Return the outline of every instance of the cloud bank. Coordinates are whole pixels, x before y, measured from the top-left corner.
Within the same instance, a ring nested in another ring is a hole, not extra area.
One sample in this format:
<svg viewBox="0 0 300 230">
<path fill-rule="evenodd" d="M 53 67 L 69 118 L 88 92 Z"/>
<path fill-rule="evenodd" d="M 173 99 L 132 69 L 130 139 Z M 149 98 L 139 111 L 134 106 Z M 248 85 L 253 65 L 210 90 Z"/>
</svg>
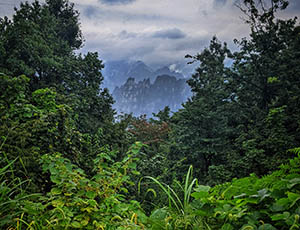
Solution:
<svg viewBox="0 0 300 230">
<path fill-rule="evenodd" d="M 180 62 L 188 62 L 183 58 L 187 54 L 193 55 L 201 51 L 209 45 L 209 41 L 213 36 L 217 36 L 219 40 L 227 42 L 231 48 L 236 49 L 232 41 L 235 38 L 239 39 L 249 34 L 249 28 L 241 19 L 242 14 L 238 8 L 233 5 L 237 0 L 83 0 L 70 0 L 80 12 L 81 27 L 85 40 L 85 46 L 80 50 L 84 53 L 90 51 L 97 51 L 102 59 L 107 60 L 118 60 L 122 59 L 133 60 L 141 60 L 153 66 L 169 65 Z M 22 0 L 1 0 L 0 7 L 0 16 L 8 13 L 13 14 L 12 8 Z M 289 10 L 283 13 L 284 17 L 292 17 L 300 13 L 300 0 L 291 0 Z M 11 11 L 7 10 L 10 6 Z"/>
<path fill-rule="evenodd" d="M 174 39 L 178 39 L 185 38 L 186 36 L 186 34 L 179 29 L 175 28 L 171 29 L 167 29 L 158 31 L 153 34 L 153 38 L 161 38 Z"/>
<path fill-rule="evenodd" d="M 98 0 L 101 2 L 107 4 L 128 4 L 133 2 L 136 0 Z"/>
</svg>

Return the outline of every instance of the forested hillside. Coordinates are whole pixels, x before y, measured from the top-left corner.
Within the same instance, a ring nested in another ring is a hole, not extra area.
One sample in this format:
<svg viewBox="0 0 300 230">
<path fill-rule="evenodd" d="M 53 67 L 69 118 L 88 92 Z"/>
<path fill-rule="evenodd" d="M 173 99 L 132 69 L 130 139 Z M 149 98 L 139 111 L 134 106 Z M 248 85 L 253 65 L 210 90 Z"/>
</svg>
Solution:
<svg viewBox="0 0 300 230">
<path fill-rule="evenodd" d="M 103 87 L 103 64 L 97 53 L 80 54 L 80 48 L 84 45 L 80 25 L 80 14 L 68 0 L 46 0 L 45 2 L 23 3 L 16 9 L 12 19 L 0 17 L 0 228 L 21 230 L 60 229 L 134 229 L 171 230 L 176 229 L 269 230 L 300 229 L 300 66 L 300 28 L 297 18 L 281 19 L 276 14 L 288 8 L 288 0 L 243 0 L 238 6 L 250 30 L 248 38 L 235 39 L 236 51 L 231 51 L 226 44 L 213 37 L 208 47 L 196 54 L 186 54 L 187 61 L 198 64 L 194 73 L 187 82 L 193 93 L 178 112 L 171 114 L 170 108 L 166 107 L 149 118 L 143 116 L 137 117 L 127 114 L 116 117 L 112 107 L 114 100 L 109 91 Z M 157 94 L 163 92 L 157 88 Z"/>
<path fill-rule="evenodd" d="M 167 75 L 176 77 L 177 79 L 181 79 L 190 76 L 193 69 L 192 66 L 185 65 L 185 69 L 178 64 L 173 64 L 173 68 L 174 67 L 179 69 L 170 69 L 170 67 L 164 66 L 157 69 L 154 69 L 148 66 L 142 61 L 132 61 L 120 60 L 118 61 L 109 61 L 105 63 L 105 67 L 102 72 L 105 77 L 103 84 L 106 87 L 112 92 L 117 87 L 119 87 L 126 83 L 128 78 L 134 78 L 137 82 L 149 79 L 152 84 L 155 81 L 156 77 L 162 75 Z"/>
<path fill-rule="evenodd" d="M 176 77 L 167 75 L 158 75 L 152 85 L 149 78 L 142 81 L 136 82 L 134 78 L 128 78 L 125 84 L 120 87 L 115 88 L 112 94 L 115 101 L 114 108 L 119 112 L 130 114 L 131 113 L 135 116 L 146 115 L 148 118 L 152 116 L 153 113 L 156 113 L 168 106 L 171 111 L 177 111 L 181 108 L 182 103 L 186 101 L 188 97 L 192 95 L 189 87 L 186 83 L 186 79 L 176 79 Z"/>
</svg>

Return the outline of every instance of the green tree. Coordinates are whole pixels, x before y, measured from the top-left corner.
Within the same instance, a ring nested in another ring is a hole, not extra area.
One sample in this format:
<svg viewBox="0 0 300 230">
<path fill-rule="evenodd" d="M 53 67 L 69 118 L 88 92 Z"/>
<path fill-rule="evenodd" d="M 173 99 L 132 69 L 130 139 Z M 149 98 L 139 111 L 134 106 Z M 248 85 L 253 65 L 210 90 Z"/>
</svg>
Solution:
<svg viewBox="0 0 300 230">
<path fill-rule="evenodd" d="M 19 9 L 16 8 L 12 20 L 10 20 L 6 17 L 0 20 L 0 48 L 1 52 L 0 65 L 0 71 L 10 76 L 17 76 L 23 74 L 30 78 L 30 88 L 31 92 L 37 89 L 48 87 L 53 87 L 59 95 L 63 96 L 58 98 L 64 103 L 71 105 L 75 114 L 81 118 L 75 119 L 77 127 L 84 133 L 90 132 L 96 133 L 105 119 L 112 120 L 113 114 L 111 107 L 113 100 L 107 90 L 101 88 L 103 77 L 100 71 L 104 67 L 97 53 L 89 53 L 86 55 L 77 54 L 74 52 L 82 46 L 83 41 L 79 25 L 79 14 L 74 8 L 74 4 L 69 3 L 68 0 L 47 0 L 45 4 L 41 4 L 37 1 L 31 4 L 27 2 L 21 4 Z"/>
<path fill-rule="evenodd" d="M 233 75 L 236 100 L 235 104 L 243 118 L 239 122 L 240 135 L 235 142 L 237 152 L 235 168 L 242 176 L 254 171 L 258 174 L 264 174 L 272 170 L 281 162 L 287 159 L 286 149 L 298 146 L 299 140 L 297 133 L 299 129 L 299 106 L 295 105 L 295 100 L 299 100 L 299 36 L 297 36 L 298 27 L 296 25 L 296 18 L 285 20 L 276 18 L 276 11 L 285 9 L 288 5 L 288 1 L 275 1 L 271 0 L 268 9 L 266 2 L 260 1 L 244 1 L 244 5 L 240 7 L 247 17 L 246 21 L 251 27 L 250 39 L 244 39 L 235 42 L 240 46 L 240 51 L 235 53 L 235 60 L 233 64 Z"/>
<path fill-rule="evenodd" d="M 229 86 L 230 82 L 230 69 L 225 66 L 225 62 L 231 55 L 226 44 L 222 45 L 214 36 L 209 47 L 199 54 L 194 57 L 187 55 L 195 61 L 199 61 L 200 65 L 196 70 L 196 72 L 188 82 L 194 94 L 190 100 L 184 104 L 183 109 L 174 114 L 172 121 L 174 125 L 174 134 L 175 142 L 178 143 L 179 151 L 183 153 L 187 160 L 187 165 L 194 164 L 196 175 L 203 180 L 208 176 L 210 166 L 224 163 L 224 155 L 228 147 L 228 142 L 227 138 L 230 131 L 228 127 L 228 111 L 227 106 L 230 102 L 232 93 Z"/>
<path fill-rule="evenodd" d="M 158 118 L 158 120 L 151 118 L 150 119 L 151 122 L 156 123 L 166 122 L 170 122 L 171 112 L 170 108 L 171 107 L 167 106 L 162 110 L 160 110 L 157 114 L 153 113 L 153 116 L 156 118 Z"/>
<path fill-rule="evenodd" d="M 232 53 L 213 38 L 209 47 L 196 56 L 186 56 L 200 62 L 200 66 L 196 70 L 196 72 L 188 82 L 195 95 L 185 104 L 183 109 L 173 115 L 174 130 L 174 137 L 177 143 L 174 147 L 174 155 L 181 152 L 186 156 L 189 164 L 194 164 L 196 173 L 198 168 L 203 181 L 220 182 L 234 176 L 245 176 L 252 172 L 262 175 L 273 170 L 281 163 L 287 160 L 289 155 L 285 150 L 299 145 L 299 104 L 299 49 L 299 28 L 296 24 L 296 19 L 283 20 L 276 17 L 276 11 L 285 9 L 289 5 L 287 1 L 272 0 L 268 2 L 264 1 L 245 0 L 239 7 L 244 13 L 251 30 L 250 37 L 235 41 L 239 48 L 238 52 Z M 231 64 L 225 65 L 226 62 Z"/>
</svg>

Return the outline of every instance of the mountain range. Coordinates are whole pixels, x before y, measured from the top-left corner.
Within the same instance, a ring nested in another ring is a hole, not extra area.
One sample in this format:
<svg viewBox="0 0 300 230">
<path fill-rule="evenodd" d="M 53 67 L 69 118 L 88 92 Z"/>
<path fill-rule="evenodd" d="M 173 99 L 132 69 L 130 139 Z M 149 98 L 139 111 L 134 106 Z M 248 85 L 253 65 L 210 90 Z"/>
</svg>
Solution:
<svg viewBox="0 0 300 230">
<path fill-rule="evenodd" d="M 165 106 L 169 106 L 172 112 L 174 112 L 181 108 L 181 104 L 187 100 L 191 95 L 190 87 L 186 83 L 187 77 L 190 77 L 192 72 L 192 67 L 179 64 L 172 64 L 168 66 L 164 66 L 154 69 L 148 66 L 143 61 L 130 61 L 120 60 L 118 61 L 110 61 L 105 63 L 105 67 L 102 72 L 104 77 L 104 87 L 108 88 L 114 97 L 115 102 L 114 107 L 118 113 L 131 113 L 136 116 L 144 115 L 145 113 L 149 117 L 163 109 Z"/>
<path fill-rule="evenodd" d="M 160 75 L 165 75 L 174 76 L 178 79 L 189 78 L 194 70 L 194 66 L 183 63 L 177 63 L 171 64 L 167 66 L 162 66 L 157 68 L 153 67 L 150 67 L 141 61 L 136 61 L 118 60 L 116 61 L 108 61 L 104 63 L 105 67 L 102 71 L 104 78 L 104 87 L 108 88 L 112 92 L 116 86 L 121 86 L 126 82 L 128 78 L 135 78 L 136 81 L 140 81 L 149 78 L 151 83 L 155 82 L 156 77 Z"/>
<path fill-rule="evenodd" d="M 176 79 L 176 77 L 167 75 L 159 75 L 155 80 L 153 84 L 151 83 L 149 78 L 138 82 L 136 82 L 134 78 L 128 78 L 125 84 L 120 87 L 116 87 L 113 92 L 113 96 L 116 102 L 115 101 L 114 107 L 117 111 L 125 113 L 132 113 L 134 116 L 147 115 L 147 117 L 151 117 L 153 113 L 156 113 L 163 109 L 165 106 L 169 106 L 170 110 L 174 112 L 181 108 L 182 103 L 186 101 L 189 96 L 191 96 L 191 92 L 189 87 L 186 83 L 186 79 Z"/>
</svg>

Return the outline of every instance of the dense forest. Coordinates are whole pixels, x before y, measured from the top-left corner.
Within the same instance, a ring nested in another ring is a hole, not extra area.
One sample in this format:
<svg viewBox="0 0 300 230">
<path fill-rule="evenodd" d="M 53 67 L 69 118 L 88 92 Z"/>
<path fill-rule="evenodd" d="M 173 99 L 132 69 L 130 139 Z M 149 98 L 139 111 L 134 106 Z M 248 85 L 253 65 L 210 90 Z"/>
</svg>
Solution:
<svg viewBox="0 0 300 230">
<path fill-rule="evenodd" d="M 234 52 L 224 43 L 213 37 L 208 47 L 194 55 L 187 54 L 186 59 L 198 65 L 187 82 L 194 94 L 172 115 L 168 106 L 148 119 L 144 116 L 137 117 L 127 114 L 117 117 L 112 107 L 114 100 L 109 91 L 103 87 L 103 77 L 101 70 L 105 68 L 97 53 L 80 54 L 79 50 L 83 45 L 83 38 L 80 28 L 79 13 L 68 0 L 46 0 L 45 2 L 23 3 L 16 9 L 12 18 L 0 18 L 0 199 L 0 228 L 13 230 L 68 229 L 150 229 L 154 230 L 191 229 L 253 230 L 300 229 L 300 29 L 296 18 L 280 19 L 277 13 L 289 7 L 287 0 L 270 0 L 267 5 L 261 0 L 244 0 L 238 5 L 250 30 L 249 37 L 234 41 L 237 48 Z"/>
</svg>

